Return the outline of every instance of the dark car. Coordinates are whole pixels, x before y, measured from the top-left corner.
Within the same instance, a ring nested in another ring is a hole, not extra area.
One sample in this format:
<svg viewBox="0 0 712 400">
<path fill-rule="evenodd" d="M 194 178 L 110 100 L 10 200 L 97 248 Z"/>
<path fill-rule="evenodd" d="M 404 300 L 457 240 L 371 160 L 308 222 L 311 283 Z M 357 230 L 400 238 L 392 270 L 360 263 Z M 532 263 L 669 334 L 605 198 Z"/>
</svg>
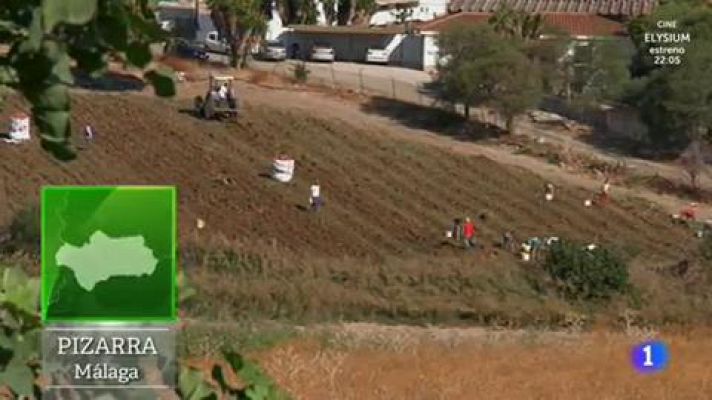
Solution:
<svg viewBox="0 0 712 400">
<path fill-rule="evenodd" d="M 204 50 L 202 46 L 190 42 L 186 40 L 180 39 L 175 42 L 173 46 L 173 51 L 177 56 L 185 58 L 196 59 L 206 61 L 209 57 L 208 53 Z"/>
</svg>

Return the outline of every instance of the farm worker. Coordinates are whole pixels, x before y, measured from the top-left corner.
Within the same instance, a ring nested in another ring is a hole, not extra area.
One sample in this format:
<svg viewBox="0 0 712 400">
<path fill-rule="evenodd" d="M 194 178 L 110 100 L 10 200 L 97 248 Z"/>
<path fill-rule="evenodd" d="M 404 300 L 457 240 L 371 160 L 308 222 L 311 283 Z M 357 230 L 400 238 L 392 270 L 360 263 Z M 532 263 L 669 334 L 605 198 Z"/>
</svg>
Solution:
<svg viewBox="0 0 712 400">
<path fill-rule="evenodd" d="M 513 231 L 507 231 L 503 234 L 502 239 L 501 248 L 504 250 L 510 251 L 514 251 L 516 248 L 514 233 Z"/>
<path fill-rule="evenodd" d="M 541 253 L 542 248 L 544 244 L 544 241 L 538 237 L 531 237 L 522 245 L 523 250 L 528 253 L 528 259 L 532 259 L 537 260 Z"/>
<path fill-rule="evenodd" d="M 463 226 L 462 231 L 463 229 L 464 242 L 465 246 L 469 248 L 474 246 L 474 238 L 476 229 L 474 224 L 469 217 L 467 217 Z"/>
<path fill-rule="evenodd" d="M 91 141 L 93 140 L 95 135 L 95 131 L 93 127 L 90 125 L 86 125 L 84 131 L 84 133 L 86 141 Z"/>
<path fill-rule="evenodd" d="M 220 99 L 220 87 L 218 86 L 213 86 L 211 92 L 210 91 L 210 96 L 216 101 Z"/>
<path fill-rule="evenodd" d="M 610 181 L 607 177 L 601 187 L 601 190 L 599 194 L 599 202 L 603 204 L 609 203 L 608 202 L 610 194 Z"/>
<path fill-rule="evenodd" d="M 547 183 L 545 186 L 545 200 L 548 201 L 552 201 L 554 198 L 554 185 L 551 183 Z"/>
<path fill-rule="evenodd" d="M 316 212 L 321 208 L 322 204 L 322 199 L 320 195 L 320 186 L 318 180 L 316 183 L 311 185 L 310 190 L 310 202 L 311 210 Z"/>
<path fill-rule="evenodd" d="M 219 98 L 224 101 L 227 100 L 229 91 L 227 85 L 227 83 L 223 83 L 219 89 L 218 95 L 219 93 Z"/>
<path fill-rule="evenodd" d="M 460 218 L 455 218 L 453 222 L 452 235 L 453 238 L 456 242 L 461 240 L 462 236 L 462 222 Z"/>
<path fill-rule="evenodd" d="M 680 214 L 682 219 L 688 221 L 695 221 L 696 219 L 696 213 L 698 205 L 697 203 L 693 202 L 688 205 L 688 207 L 684 208 L 681 212 Z"/>
</svg>

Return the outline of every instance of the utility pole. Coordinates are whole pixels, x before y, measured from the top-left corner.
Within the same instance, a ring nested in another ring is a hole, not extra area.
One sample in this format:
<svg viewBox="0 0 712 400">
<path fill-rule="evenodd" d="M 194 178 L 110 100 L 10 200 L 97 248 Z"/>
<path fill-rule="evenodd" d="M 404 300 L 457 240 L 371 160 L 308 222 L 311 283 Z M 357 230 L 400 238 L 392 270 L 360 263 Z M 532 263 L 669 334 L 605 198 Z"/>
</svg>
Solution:
<svg viewBox="0 0 712 400">
<path fill-rule="evenodd" d="M 196 30 L 199 30 L 200 26 L 199 25 L 200 5 L 200 0 L 194 0 L 194 26 Z"/>
</svg>

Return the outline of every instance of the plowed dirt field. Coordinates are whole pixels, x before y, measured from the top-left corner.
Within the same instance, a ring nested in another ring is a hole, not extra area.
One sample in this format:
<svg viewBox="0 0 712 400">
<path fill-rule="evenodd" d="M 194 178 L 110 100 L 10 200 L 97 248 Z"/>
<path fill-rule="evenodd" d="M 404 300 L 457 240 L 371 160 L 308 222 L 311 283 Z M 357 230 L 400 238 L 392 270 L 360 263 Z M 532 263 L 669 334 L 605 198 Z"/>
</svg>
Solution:
<svg viewBox="0 0 712 400">
<path fill-rule="evenodd" d="M 177 184 L 180 194 L 180 235 L 185 238 L 195 234 L 195 218 L 203 218 L 208 224 L 204 234 L 220 234 L 247 242 L 260 241 L 298 253 L 340 257 L 368 255 L 379 256 L 448 252 L 454 250 L 441 244 L 452 217 L 486 215 L 479 223 L 484 244 L 496 240 L 505 229 L 514 229 L 521 238 L 530 235 L 553 235 L 591 242 L 614 242 L 620 246 L 673 257 L 685 249 L 689 232 L 671 225 L 665 215 L 635 201 L 622 199 L 606 208 L 583 208 L 584 199 L 592 195 L 580 189 L 560 188 L 554 202 L 544 205 L 540 200 L 544 181 L 528 170 L 499 165 L 494 159 L 456 154 L 360 128 L 347 121 L 321 118 L 297 111 L 247 104 L 244 117 L 237 123 L 198 120 L 184 110 L 189 101 L 168 101 L 140 95 L 77 94 L 74 99 L 74 129 L 79 132 L 84 124 L 92 124 L 97 132 L 96 140 L 80 152 L 79 159 L 65 165 L 51 160 L 36 143 L 24 145 L 0 145 L 0 196 L 4 196 L 0 210 L 0 222 L 7 223 L 18 210 L 37 202 L 41 186 L 49 184 Z M 296 178 L 291 184 L 280 184 L 267 178 L 272 158 L 283 151 L 297 159 Z M 321 184 L 327 207 L 317 216 L 304 210 L 308 197 L 308 186 L 317 179 Z M 4 116 L 24 106 L 17 99 L 9 99 Z"/>
</svg>

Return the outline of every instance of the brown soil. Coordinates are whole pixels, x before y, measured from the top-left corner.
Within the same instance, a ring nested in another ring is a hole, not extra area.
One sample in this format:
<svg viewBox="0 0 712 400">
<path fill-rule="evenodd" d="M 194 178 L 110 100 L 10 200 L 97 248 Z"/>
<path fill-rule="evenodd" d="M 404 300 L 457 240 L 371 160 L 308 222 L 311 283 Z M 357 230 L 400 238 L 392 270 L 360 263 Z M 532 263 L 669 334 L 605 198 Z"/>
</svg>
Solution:
<svg viewBox="0 0 712 400">
<path fill-rule="evenodd" d="M 49 184 L 176 184 L 180 192 L 180 232 L 183 239 L 196 236 L 195 221 L 200 217 L 208 223 L 204 235 L 220 234 L 247 242 L 262 242 L 300 253 L 345 256 L 445 252 L 439 246 L 452 217 L 487 213 L 486 222 L 481 222 L 484 238 L 495 239 L 506 229 L 514 229 L 522 235 L 554 235 L 588 241 L 612 241 L 673 256 L 685 248 L 686 231 L 669 225 L 665 215 L 628 200 L 603 209 L 582 207 L 589 194 L 577 188 L 561 187 L 554 203 L 544 206 L 539 202 L 544 181 L 525 169 L 503 166 L 482 156 L 469 156 L 392 137 L 387 131 L 304 113 L 301 109 L 290 111 L 246 99 L 245 115 L 238 124 L 198 120 L 189 114 L 190 100 L 172 102 L 139 95 L 76 95 L 74 99 L 73 116 L 76 130 L 89 122 L 97 129 L 97 139 L 73 162 L 65 165 L 49 159 L 36 144 L 0 146 L 0 177 L 6 197 L 0 210 L 0 222 L 7 223 L 18 210 L 37 201 L 41 186 Z M 284 151 L 298 160 L 295 182 L 283 186 L 266 178 L 273 156 Z M 313 215 L 301 209 L 307 204 L 308 185 L 318 179 L 323 187 L 326 204 L 322 214 Z M 12 98 L 4 111 L 6 115 L 22 105 Z"/>
<path fill-rule="evenodd" d="M 221 236 L 250 245 L 271 246 L 277 254 L 319 256 L 322 262 L 348 257 L 398 257 L 402 262 L 454 254 L 454 249 L 441 246 L 443 234 L 453 216 L 487 214 L 479 224 L 487 244 L 506 229 L 515 229 L 521 236 L 549 234 L 640 249 L 673 260 L 696 244 L 685 229 L 670 224 L 663 210 L 627 196 L 640 193 L 617 191 L 614 203 L 604 208 L 582 207 L 599 182 L 568 174 L 541 161 L 474 144 L 465 144 L 417 129 L 407 129 L 381 117 L 364 115 L 354 104 L 310 91 L 267 90 L 250 85 L 240 87 L 247 106 L 239 123 L 205 122 L 181 111 L 190 107 L 191 90 L 200 93 L 204 86 L 184 87 L 183 100 L 165 101 L 142 95 L 75 95 L 73 114 L 76 129 L 89 122 L 97 129 L 97 137 L 73 163 L 63 164 L 50 159 L 35 142 L 24 145 L 0 145 L 0 222 L 6 225 L 19 210 L 36 203 L 43 184 L 178 184 L 180 196 L 180 231 L 183 241 Z M 623 398 L 708 399 L 712 378 L 707 367 L 712 350 L 704 332 L 697 336 L 679 335 L 669 337 L 674 363 L 667 373 L 654 377 L 635 376 L 628 364 L 629 337 L 593 336 L 571 343 L 530 344 L 526 341 L 497 346 L 460 341 L 446 346 L 437 342 L 397 345 L 324 348 L 313 341 L 289 343 L 258 355 L 262 365 L 278 384 L 300 399 L 618 399 Z M 274 155 L 283 151 L 298 159 L 295 182 L 283 186 L 264 177 Z M 361 264 L 353 263 L 361 285 L 387 291 L 390 297 L 402 297 L 386 274 L 375 271 L 361 275 L 356 269 Z M 305 213 L 309 184 L 319 179 L 327 202 L 322 214 Z M 401 268 L 401 283 L 434 292 L 417 265 L 411 269 Z M 207 290 L 234 292 L 238 287 L 227 272 L 209 275 Z M 463 255 L 459 268 L 496 266 L 486 260 L 500 256 L 490 253 L 466 259 Z M 315 291 L 327 291 L 320 299 L 343 292 L 325 290 L 326 286 L 311 287 L 298 281 L 296 291 L 299 298 L 310 299 Z M 544 206 L 540 200 L 545 179 L 559 184 L 555 202 Z M 452 282 L 470 284 L 455 267 L 438 272 L 453 275 Z M 24 105 L 11 98 L 3 118 Z M 288 287 L 293 275 L 284 275 L 273 286 Z M 197 217 L 207 221 L 207 228 L 199 233 L 194 226 Z M 645 194 L 645 198 L 667 206 L 675 202 Z M 491 302 L 506 303 L 512 293 L 503 292 Z M 277 291 L 260 287 L 267 300 Z M 347 287 L 332 275 L 332 286 Z M 669 292 L 668 281 L 660 284 L 660 292 Z M 449 296 L 462 297 L 454 285 Z M 307 268 L 304 276 L 321 271 Z M 212 292 L 218 302 L 226 298 Z"/>
</svg>

